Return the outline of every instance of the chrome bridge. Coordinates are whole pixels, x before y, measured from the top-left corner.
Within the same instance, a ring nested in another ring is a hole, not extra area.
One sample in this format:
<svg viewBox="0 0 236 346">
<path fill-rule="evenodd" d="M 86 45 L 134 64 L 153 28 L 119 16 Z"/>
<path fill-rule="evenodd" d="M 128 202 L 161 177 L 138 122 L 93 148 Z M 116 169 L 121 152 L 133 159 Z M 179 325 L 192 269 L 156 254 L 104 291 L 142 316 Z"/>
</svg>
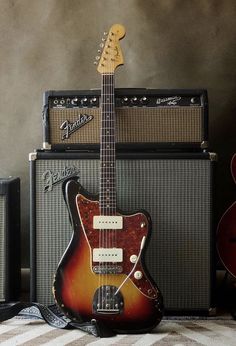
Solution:
<svg viewBox="0 0 236 346">
<path fill-rule="evenodd" d="M 119 274 L 123 272 L 123 267 L 119 265 L 111 264 L 101 264 L 92 267 L 94 273 L 99 274 Z"/>
<path fill-rule="evenodd" d="M 123 297 L 122 296 L 120 292 L 115 293 L 117 290 L 117 286 L 105 285 L 100 287 L 96 290 L 93 300 L 93 312 L 99 314 L 118 314 L 122 313 L 124 305 Z"/>
</svg>

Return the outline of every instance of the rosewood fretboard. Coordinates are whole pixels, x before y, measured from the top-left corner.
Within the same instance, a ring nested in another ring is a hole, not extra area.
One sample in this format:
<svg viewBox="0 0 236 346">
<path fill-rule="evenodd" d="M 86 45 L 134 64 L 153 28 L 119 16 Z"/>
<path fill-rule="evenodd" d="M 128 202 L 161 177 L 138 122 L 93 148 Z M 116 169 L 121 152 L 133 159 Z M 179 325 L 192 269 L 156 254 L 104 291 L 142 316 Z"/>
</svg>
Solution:
<svg viewBox="0 0 236 346">
<path fill-rule="evenodd" d="M 114 89 L 114 73 L 108 73 L 102 74 L 101 97 L 101 109 L 100 152 L 100 194 L 99 198 L 100 204 L 100 211 L 101 215 L 114 215 L 116 211 L 116 183 L 115 150 L 115 128 L 116 122 L 115 118 Z"/>
</svg>

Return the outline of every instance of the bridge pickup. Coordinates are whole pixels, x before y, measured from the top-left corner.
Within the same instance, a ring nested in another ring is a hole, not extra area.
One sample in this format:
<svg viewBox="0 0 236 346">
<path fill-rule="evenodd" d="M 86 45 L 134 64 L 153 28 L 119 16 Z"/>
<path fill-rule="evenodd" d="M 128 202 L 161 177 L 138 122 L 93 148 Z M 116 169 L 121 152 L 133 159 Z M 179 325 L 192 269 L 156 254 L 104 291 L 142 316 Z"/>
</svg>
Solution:
<svg viewBox="0 0 236 346">
<path fill-rule="evenodd" d="M 123 249 L 121 248 L 94 248 L 93 251 L 93 262 L 122 262 L 123 260 Z"/>
<path fill-rule="evenodd" d="M 96 229 L 114 229 L 112 230 L 119 229 L 123 229 L 123 217 L 121 216 L 108 216 L 103 215 L 99 216 L 94 216 L 93 219 L 93 228 Z"/>
</svg>

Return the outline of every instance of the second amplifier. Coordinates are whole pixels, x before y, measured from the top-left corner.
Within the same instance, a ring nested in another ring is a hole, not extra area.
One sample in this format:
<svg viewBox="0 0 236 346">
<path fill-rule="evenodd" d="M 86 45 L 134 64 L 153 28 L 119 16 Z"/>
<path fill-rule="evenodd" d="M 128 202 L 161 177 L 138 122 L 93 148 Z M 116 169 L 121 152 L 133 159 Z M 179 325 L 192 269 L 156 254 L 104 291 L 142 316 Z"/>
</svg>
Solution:
<svg viewBox="0 0 236 346">
<path fill-rule="evenodd" d="M 134 149 L 183 150 L 199 150 L 207 148 L 208 134 L 208 107 L 206 90 L 168 90 L 146 89 L 115 89 L 116 120 L 117 124 L 116 143 L 117 150 L 124 148 Z M 99 146 L 100 138 L 100 90 L 75 90 L 71 91 L 47 91 L 44 95 L 43 120 L 43 148 L 47 150 L 93 149 Z"/>
</svg>

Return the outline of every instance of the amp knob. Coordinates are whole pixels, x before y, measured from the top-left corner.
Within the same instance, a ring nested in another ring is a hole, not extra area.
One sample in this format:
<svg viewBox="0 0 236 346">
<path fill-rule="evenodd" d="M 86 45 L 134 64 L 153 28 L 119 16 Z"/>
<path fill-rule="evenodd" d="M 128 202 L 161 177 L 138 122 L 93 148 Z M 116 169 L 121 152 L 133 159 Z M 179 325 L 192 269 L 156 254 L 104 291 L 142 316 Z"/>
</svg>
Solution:
<svg viewBox="0 0 236 346">
<path fill-rule="evenodd" d="M 72 105 L 77 105 L 78 103 L 78 98 L 76 97 L 72 99 L 71 102 Z"/>
<path fill-rule="evenodd" d="M 138 98 L 137 97 L 133 97 L 132 99 L 131 97 L 131 102 L 133 105 L 137 105 L 138 103 Z"/>
<path fill-rule="evenodd" d="M 121 104 L 128 105 L 129 101 L 128 97 L 125 96 L 125 98 L 124 96 L 121 102 L 123 103 Z"/>
<path fill-rule="evenodd" d="M 145 96 L 143 96 L 140 100 L 141 104 L 144 105 L 148 104 L 148 100 L 149 101 L 147 97 Z"/>
<path fill-rule="evenodd" d="M 85 98 L 81 99 L 81 103 L 83 106 L 87 106 L 88 104 L 88 98 L 87 97 L 83 97 Z"/>
<path fill-rule="evenodd" d="M 92 105 L 96 105 L 97 103 L 97 97 L 92 97 L 90 101 L 90 102 Z"/>
</svg>

